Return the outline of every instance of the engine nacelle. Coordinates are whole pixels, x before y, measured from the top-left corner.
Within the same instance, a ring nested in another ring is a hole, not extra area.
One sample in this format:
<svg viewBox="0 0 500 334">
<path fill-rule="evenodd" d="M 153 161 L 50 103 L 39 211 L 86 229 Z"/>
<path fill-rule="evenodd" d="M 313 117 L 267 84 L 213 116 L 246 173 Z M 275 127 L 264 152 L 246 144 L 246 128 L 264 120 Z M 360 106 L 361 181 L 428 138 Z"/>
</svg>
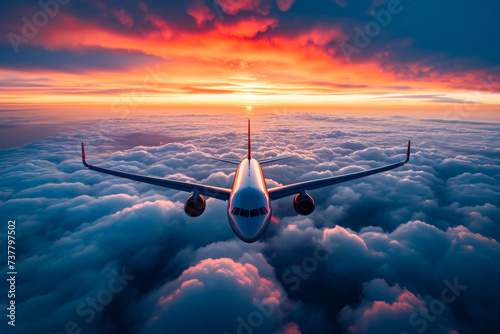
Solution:
<svg viewBox="0 0 500 334">
<path fill-rule="evenodd" d="M 295 197 L 293 201 L 293 205 L 296 212 L 301 215 L 308 215 L 310 214 L 314 211 L 315 207 L 314 201 L 312 197 L 310 195 L 306 194 L 303 195 L 299 193 Z"/>
<path fill-rule="evenodd" d="M 191 195 L 186 201 L 184 206 L 185 212 L 188 216 L 193 217 L 199 217 L 204 211 L 206 206 L 206 202 L 203 196 L 199 195 L 195 196 Z"/>
</svg>

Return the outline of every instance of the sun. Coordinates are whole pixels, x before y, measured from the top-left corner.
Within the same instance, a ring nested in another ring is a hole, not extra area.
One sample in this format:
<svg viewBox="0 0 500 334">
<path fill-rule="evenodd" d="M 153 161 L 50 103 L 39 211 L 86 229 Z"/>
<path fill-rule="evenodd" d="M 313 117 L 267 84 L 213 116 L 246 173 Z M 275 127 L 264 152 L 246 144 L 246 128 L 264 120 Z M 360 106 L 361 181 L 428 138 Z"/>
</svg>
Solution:
<svg viewBox="0 0 500 334">
<path fill-rule="evenodd" d="M 252 106 L 247 106 L 247 110 L 252 110 Z"/>
</svg>

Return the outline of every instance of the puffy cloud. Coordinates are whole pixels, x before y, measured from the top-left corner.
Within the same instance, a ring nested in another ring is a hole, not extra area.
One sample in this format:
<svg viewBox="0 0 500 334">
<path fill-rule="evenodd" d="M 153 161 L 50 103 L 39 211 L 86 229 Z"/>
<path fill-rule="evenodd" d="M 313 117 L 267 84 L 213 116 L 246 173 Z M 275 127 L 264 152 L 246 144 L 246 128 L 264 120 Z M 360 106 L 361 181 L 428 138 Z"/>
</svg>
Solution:
<svg viewBox="0 0 500 334">
<path fill-rule="evenodd" d="M 235 332 L 253 330 L 272 331 L 279 328 L 279 320 L 285 316 L 283 308 L 286 308 L 286 299 L 279 285 L 273 278 L 266 275 L 270 273 L 268 267 L 261 271 L 258 266 L 268 266 L 262 258 L 257 254 L 244 253 L 242 257 L 237 261 L 227 258 L 206 258 L 185 270 L 177 279 L 166 284 L 145 298 L 138 306 L 148 309 L 146 322 L 143 329 L 143 333 L 160 333 L 167 327 L 173 330 L 180 330 L 193 333 L 208 328 L 214 332 Z M 220 321 L 222 314 L 226 320 Z M 192 321 L 194 316 L 198 321 Z"/>
<path fill-rule="evenodd" d="M 37 140 L 20 147 L 4 150 L 0 158 L 1 216 L 16 219 L 24 247 L 20 252 L 18 286 L 19 320 L 19 333 L 61 331 L 70 320 L 85 331 L 113 333 L 141 328 L 152 334 L 187 322 L 192 332 L 199 332 L 201 324 L 212 324 L 219 332 L 235 333 L 240 325 L 271 333 L 366 332 L 378 330 L 417 332 L 428 315 L 426 332 L 486 332 L 500 327 L 496 317 L 500 255 L 498 220 L 497 156 L 492 148 L 496 142 L 496 124 L 462 122 L 458 132 L 456 123 L 417 119 L 344 115 L 290 113 L 253 115 L 253 150 L 258 159 L 292 153 L 297 157 L 264 167 L 264 174 L 270 187 L 316 177 L 341 174 L 399 161 L 404 157 L 406 136 L 411 137 L 413 145 L 411 162 L 401 169 L 310 193 L 318 205 L 311 217 L 296 216 L 290 197 L 272 203 L 275 220 L 262 240 L 249 246 L 236 239 L 227 222 L 225 202 L 209 199 L 205 213 L 196 219 L 186 217 L 182 206 L 189 194 L 115 178 L 88 171 L 81 166 L 79 142 L 87 142 L 87 159 L 95 165 L 143 174 L 186 180 L 231 188 L 235 166 L 209 160 L 204 156 L 244 157 L 246 144 L 245 120 L 225 115 L 142 115 L 102 122 L 78 121 L 63 134 Z M 101 310 L 90 323 L 76 309 L 89 298 L 102 297 L 117 270 L 136 277 Z M 441 293 L 454 282 L 465 289 L 440 312 Z M 254 304 L 254 300 L 272 302 L 274 310 L 269 318 Z M 149 137 L 139 136 L 146 128 L 149 136 L 163 135 L 154 147 Z M 201 317 L 198 323 L 186 319 L 194 313 Z"/>
<path fill-rule="evenodd" d="M 425 302 L 407 290 L 400 288 L 397 284 L 391 287 L 383 280 L 379 279 L 374 279 L 373 281 L 363 284 L 363 292 L 364 298 L 361 304 L 354 307 L 348 306 L 339 313 L 340 321 L 344 326 L 347 333 L 403 333 L 412 332 L 416 329 L 422 331 L 427 329 L 427 326 L 423 327 L 419 326 L 416 328 L 411 326 L 412 322 L 415 323 L 415 315 L 421 310 L 426 308 Z M 439 333 L 448 334 L 454 330 L 446 326 L 441 318 L 438 320 L 439 326 L 433 323 L 433 328 L 427 332 L 431 333 Z M 424 315 L 432 319 L 433 316 L 427 311 Z"/>
<path fill-rule="evenodd" d="M 413 332 L 424 327 L 433 333 L 447 333 L 452 328 L 459 332 L 480 324 L 481 328 L 497 328 L 500 324 L 492 318 L 490 312 L 484 313 L 484 305 L 493 305 L 495 297 L 487 296 L 495 284 L 494 280 L 500 273 L 496 270 L 484 275 L 474 275 L 484 267 L 491 267 L 500 255 L 500 244 L 496 241 L 473 233 L 461 226 L 443 231 L 422 222 L 410 222 L 400 226 L 390 234 L 379 228 L 365 228 L 357 233 L 341 227 L 319 229 L 294 223 L 270 240 L 268 251 L 277 261 L 271 261 L 283 283 L 286 291 L 299 300 L 308 300 L 309 304 L 325 307 L 339 315 L 339 320 L 349 333 Z M 360 293 L 358 289 L 363 285 L 362 302 L 356 306 L 352 305 Z M 457 312 L 466 312 L 471 318 L 454 317 Z M 343 302 L 337 303 L 331 300 L 334 296 Z M 318 284 L 323 287 L 320 294 L 317 290 Z M 318 249 L 332 251 L 319 253 Z M 303 254 L 298 258 L 293 257 L 298 253 Z"/>
</svg>

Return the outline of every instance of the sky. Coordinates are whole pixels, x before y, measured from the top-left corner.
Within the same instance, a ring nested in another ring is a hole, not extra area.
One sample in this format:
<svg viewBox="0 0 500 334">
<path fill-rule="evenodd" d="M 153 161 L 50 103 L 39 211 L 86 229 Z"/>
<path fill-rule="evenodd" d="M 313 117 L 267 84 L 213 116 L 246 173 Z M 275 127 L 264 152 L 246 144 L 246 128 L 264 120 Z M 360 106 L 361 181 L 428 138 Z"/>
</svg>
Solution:
<svg viewBox="0 0 500 334">
<path fill-rule="evenodd" d="M 470 1 L 392 0 L 321 0 L 312 2 L 303 0 L 257 0 L 121 1 L 21 0 L 0 3 L 0 98 L 5 109 L 17 109 L 39 107 L 84 106 L 87 110 L 121 108 L 120 104 L 131 103 L 147 108 L 223 107 L 307 107 L 358 110 L 396 110 L 400 111 L 447 110 L 458 105 L 474 105 L 478 111 L 497 111 L 499 105 L 500 47 L 496 40 L 499 32 L 496 17 L 500 4 L 491 0 Z"/>
<path fill-rule="evenodd" d="M 7 259 L 8 220 L 16 220 L 16 328 L 7 325 L 5 314 L 9 299 L 6 293 L 0 294 L 0 333 L 27 334 L 136 334 L 177 333 L 242 334 L 499 334 L 500 266 L 500 72 L 497 15 L 500 5 L 495 1 L 365 0 L 200 0 L 174 1 L 20 0 L 0 3 L 0 239 L 0 258 Z M 205 212 L 198 218 L 187 217 L 183 206 L 189 194 L 88 171 L 81 163 L 81 142 L 85 143 L 88 163 L 121 171 L 231 188 L 236 166 L 206 158 L 242 159 L 247 153 L 247 119 L 252 121 L 252 154 L 257 160 L 290 154 L 294 157 L 263 167 L 267 188 L 374 168 L 404 160 L 407 141 L 412 140 L 411 161 L 402 168 L 311 192 L 317 206 L 311 216 L 298 216 L 289 197 L 272 202 L 273 220 L 266 234 L 257 243 L 245 244 L 233 234 L 226 216 L 227 202 L 208 198 Z M 2 259 L 1 288 L 5 293 L 8 268 Z"/>
</svg>

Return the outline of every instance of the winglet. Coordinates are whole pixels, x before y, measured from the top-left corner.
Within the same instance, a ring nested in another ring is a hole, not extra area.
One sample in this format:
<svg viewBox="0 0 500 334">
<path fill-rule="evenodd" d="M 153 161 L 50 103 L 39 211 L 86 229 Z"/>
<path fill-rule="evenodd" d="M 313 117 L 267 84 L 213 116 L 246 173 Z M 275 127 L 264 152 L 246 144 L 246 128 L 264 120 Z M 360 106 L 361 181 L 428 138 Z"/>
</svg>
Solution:
<svg viewBox="0 0 500 334">
<path fill-rule="evenodd" d="M 410 158 L 410 150 L 411 142 L 409 139 L 408 144 L 406 158 L 404 162 L 405 165 L 409 160 Z"/>
<path fill-rule="evenodd" d="M 250 130 L 250 118 L 248 121 L 248 149 L 247 158 L 250 159 L 251 159 L 251 147 Z"/>
<path fill-rule="evenodd" d="M 86 162 L 84 147 L 83 141 L 82 143 L 82 161 L 84 166 L 88 168 L 89 168 L 90 165 Z"/>
</svg>

